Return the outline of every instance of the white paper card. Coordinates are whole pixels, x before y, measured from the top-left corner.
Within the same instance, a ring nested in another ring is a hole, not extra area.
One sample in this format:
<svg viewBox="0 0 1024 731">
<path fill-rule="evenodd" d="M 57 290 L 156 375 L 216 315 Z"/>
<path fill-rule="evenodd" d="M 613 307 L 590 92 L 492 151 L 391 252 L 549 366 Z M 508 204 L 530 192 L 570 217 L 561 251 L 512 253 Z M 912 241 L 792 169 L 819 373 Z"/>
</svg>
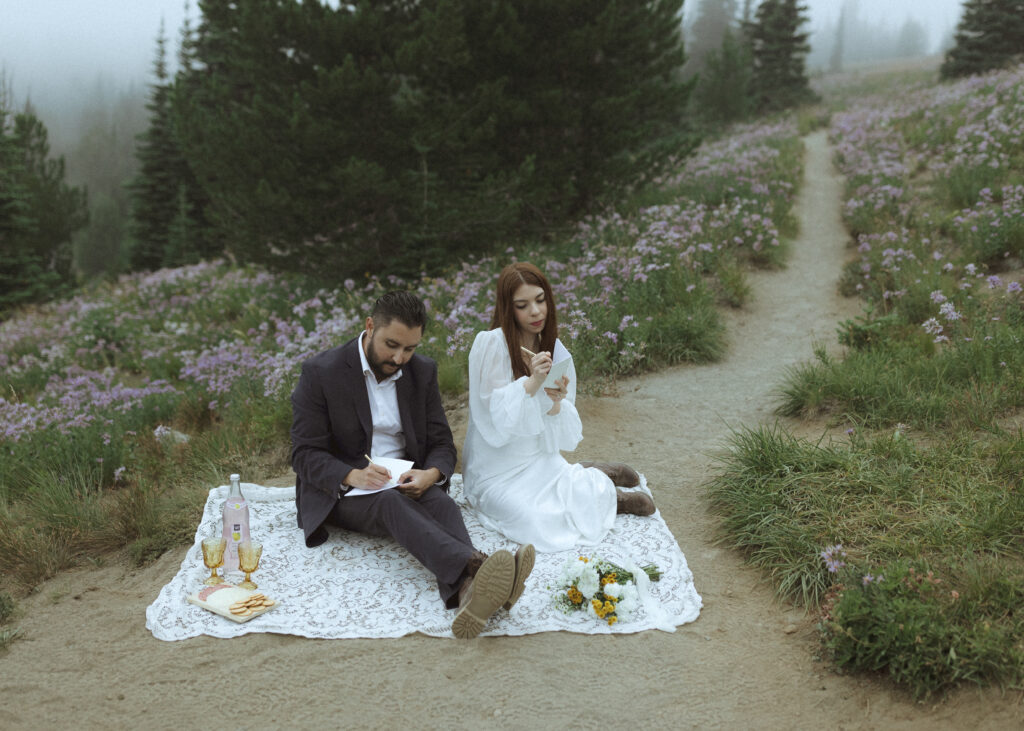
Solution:
<svg viewBox="0 0 1024 731">
<path fill-rule="evenodd" d="M 395 488 L 398 484 L 397 480 L 402 474 L 413 467 L 414 461 L 393 458 L 377 457 L 372 457 L 371 462 L 388 470 L 391 474 L 391 479 L 381 490 Z M 354 487 L 344 494 L 347 497 L 373 494 L 381 491 L 379 490 L 366 490 Z"/>
<path fill-rule="evenodd" d="M 572 356 L 564 346 L 560 340 L 556 340 L 552 355 L 552 366 L 543 384 L 544 388 L 558 389 L 556 381 L 567 373 L 569 367 L 572 362 Z"/>
</svg>

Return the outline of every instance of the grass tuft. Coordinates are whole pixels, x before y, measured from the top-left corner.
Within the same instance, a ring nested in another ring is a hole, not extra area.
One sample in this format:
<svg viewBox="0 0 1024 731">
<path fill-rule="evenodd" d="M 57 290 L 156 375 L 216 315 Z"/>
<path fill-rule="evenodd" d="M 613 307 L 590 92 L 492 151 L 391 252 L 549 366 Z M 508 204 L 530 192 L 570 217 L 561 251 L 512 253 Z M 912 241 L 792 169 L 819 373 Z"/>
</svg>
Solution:
<svg viewBox="0 0 1024 731">
<path fill-rule="evenodd" d="M 721 542 L 738 549 L 770 576 L 780 595 L 806 606 L 823 608 L 825 642 L 838 665 L 858 670 L 884 670 L 919 698 L 962 682 L 1019 682 L 1024 664 L 1024 645 L 1006 639 L 1023 636 L 1024 618 L 1015 610 L 1024 596 L 1024 547 L 1019 526 L 1024 525 L 1024 493 L 1007 478 L 1020 466 L 1022 433 L 961 433 L 936 446 L 916 445 L 901 429 L 863 436 L 854 430 L 848 443 L 811 443 L 776 425 L 736 431 L 718 475 L 707 485 L 713 508 L 723 519 Z M 831 564 L 820 555 L 838 546 L 839 562 Z"/>
</svg>

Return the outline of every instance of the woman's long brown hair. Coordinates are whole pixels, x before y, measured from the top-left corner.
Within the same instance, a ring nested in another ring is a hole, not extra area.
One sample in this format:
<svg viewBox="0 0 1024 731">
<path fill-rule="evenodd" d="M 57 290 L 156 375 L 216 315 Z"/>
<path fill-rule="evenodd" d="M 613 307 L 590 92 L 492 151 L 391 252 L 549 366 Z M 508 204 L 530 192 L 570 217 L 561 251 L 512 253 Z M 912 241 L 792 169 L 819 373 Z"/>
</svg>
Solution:
<svg viewBox="0 0 1024 731">
<path fill-rule="evenodd" d="M 514 378 L 529 376 L 529 372 L 521 350 L 517 323 L 515 319 L 513 299 L 517 289 L 524 284 L 542 287 L 547 307 L 546 321 L 540 336 L 540 350 L 552 353 L 558 334 L 556 307 L 552 290 L 550 284 L 542 272 L 533 264 L 526 262 L 517 262 L 507 266 L 500 272 L 497 284 L 495 304 L 491 328 L 502 327 L 511 360 Z"/>
</svg>

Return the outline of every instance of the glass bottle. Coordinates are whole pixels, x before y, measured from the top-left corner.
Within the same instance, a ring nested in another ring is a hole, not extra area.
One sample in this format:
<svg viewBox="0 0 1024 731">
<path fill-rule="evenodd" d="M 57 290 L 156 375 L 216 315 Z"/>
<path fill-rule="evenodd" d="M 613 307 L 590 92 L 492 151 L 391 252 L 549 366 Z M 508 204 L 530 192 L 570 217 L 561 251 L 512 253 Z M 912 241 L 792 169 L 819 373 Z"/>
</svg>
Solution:
<svg viewBox="0 0 1024 731">
<path fill-rule="evenodd" d="M 239 474 L 230 474 L 230 492 L 222 508 L 223 526 L 223 536 L 227 543 L 224 556 L 224 571 L 239 570 L 238 547 L 239 542 L 250 540 L 249 509 L 245 498 L 241 491 Z"/>
</svg>

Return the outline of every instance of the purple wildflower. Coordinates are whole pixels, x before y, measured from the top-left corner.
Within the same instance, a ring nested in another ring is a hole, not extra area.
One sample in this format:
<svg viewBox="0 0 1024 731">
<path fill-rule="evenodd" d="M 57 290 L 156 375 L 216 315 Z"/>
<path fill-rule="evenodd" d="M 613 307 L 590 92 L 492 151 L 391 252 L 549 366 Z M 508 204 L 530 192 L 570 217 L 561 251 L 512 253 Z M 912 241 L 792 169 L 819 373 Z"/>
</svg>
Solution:
<svg viewBox="0 0 1024 731">
<path fill-rule="evenodd" d="M 824 561 L 830 573 L 835 573 L 847 564 L 843 560 L 847 555 L 841 544 L 827 547 L 819 554 Z"/>
</svg>

